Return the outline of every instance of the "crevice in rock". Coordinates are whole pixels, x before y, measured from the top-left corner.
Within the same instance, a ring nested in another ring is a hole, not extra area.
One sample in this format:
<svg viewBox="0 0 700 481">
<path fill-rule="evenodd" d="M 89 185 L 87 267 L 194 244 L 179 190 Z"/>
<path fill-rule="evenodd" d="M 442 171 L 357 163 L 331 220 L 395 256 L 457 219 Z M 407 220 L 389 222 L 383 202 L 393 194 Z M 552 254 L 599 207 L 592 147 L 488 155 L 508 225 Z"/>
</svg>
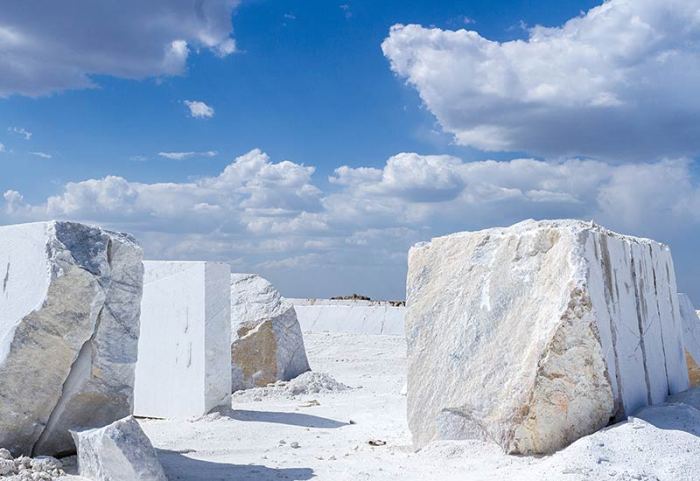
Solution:
<svg viewBox="0 0 700 481">
<path fill-rule="evenodd" d="M 63 384 L 62 393 L 54 407 L 44 428 L 41 434 L 32 447 L 32 457 L 37 456 L 37 449 L 45 442 L 55 426 L 64 410 L 68 402 L 68 398 L 75 392 L 75 386 L 89 377 L 92 364 L 93 352 L 93 343 L 102 320 L 104 309 L 104 304 L 98 313 L 92 336 L 84 343 L 71 367 L 70 371 Z M 75 454 L 74 450 L 69 452 L 55 453 L 60 456 Z"/>
</svg>

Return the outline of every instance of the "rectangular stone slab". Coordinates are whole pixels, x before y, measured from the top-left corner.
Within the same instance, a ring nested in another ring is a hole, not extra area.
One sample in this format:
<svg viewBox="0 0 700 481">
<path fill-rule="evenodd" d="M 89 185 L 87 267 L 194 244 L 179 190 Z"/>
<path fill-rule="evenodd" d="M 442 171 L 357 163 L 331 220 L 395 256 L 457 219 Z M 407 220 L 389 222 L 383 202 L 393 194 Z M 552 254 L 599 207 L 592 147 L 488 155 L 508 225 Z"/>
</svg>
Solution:
<svg viewBox="0 0 700 481">
<path fill-rule="evenodd" d="M 0 445 L 9 449 L 15 454 L 57 454 L 74 451 L 74 446 L 67 430 L 102 426 L 131 412 L 138 317 L 141 289 L 141 250 L 130 236 L 76 223 L 50 222 L 0 227 L 0 399 Z"/>
<path fill-rule="evenodd" d="M 204 262 L 144 261 L 144 288 L 136 377 L 134 414 L 138 416 L 164 418 L 184 418 L 206 414 L 217 406 L 230 406 L 231 381 L 230 358 L 230 269 L 227 264 Z"/>
<path fill-rule="evenodd" d="M 510 453 L 550 453 L 647 405 L 664 401 L 668 395 L 688 388 L 688 374 L 685 361 L 673 263 L 668 247 L 650 240 L 616 234 L 592 223 L 568 221 L 528 221 L 509 227 L 448 235 L 413 247 L 409 254 L 406 327 L 408 350 L 408 420 L 415 444 L 420 448 L 435 439 L 486 439 L 497 443 Z"/>
</svg>

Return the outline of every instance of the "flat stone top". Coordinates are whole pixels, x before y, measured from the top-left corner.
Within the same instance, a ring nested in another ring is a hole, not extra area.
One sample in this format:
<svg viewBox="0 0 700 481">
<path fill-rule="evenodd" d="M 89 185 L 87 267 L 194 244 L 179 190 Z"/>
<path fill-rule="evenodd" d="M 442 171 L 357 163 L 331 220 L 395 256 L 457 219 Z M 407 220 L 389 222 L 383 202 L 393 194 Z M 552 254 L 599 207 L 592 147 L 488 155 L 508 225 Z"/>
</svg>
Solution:
<svg viewBox="0 0 700 481">
<path fill-rule="evenodd" d="M 451 239 L 476 235 L 488 235 L 494 237 L 500 237 L 516 235 L 522 235 L 534 230 L 541 229 L 556 229 L 570 233 L 572 236 L 584 231 L 588 231 L 609 236 L 623 239 L 633 243 L 646 244 L 655 244 L 667 248 L 666 244 L 650 239 L 617 233 L 591 221 L 585 221 L 574 219 L 563 219 L 541 220 L 528 219 L 506 227 L 496 227 L 473 231 L 466 231 L 433 238 L 429 241 L 416 243 L 411 249 L 417 249 L 429 247 L 432 242 L 447 239 Z"/>
</svg>

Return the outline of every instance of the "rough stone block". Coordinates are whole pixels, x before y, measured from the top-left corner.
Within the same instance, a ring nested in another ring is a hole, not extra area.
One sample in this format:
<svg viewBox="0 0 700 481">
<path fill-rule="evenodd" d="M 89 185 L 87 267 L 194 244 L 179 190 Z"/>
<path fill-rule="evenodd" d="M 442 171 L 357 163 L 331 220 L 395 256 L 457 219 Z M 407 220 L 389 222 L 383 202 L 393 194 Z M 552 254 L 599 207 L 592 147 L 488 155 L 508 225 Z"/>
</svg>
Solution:
<svg viewBox="0 0 700 481">
<path fill-rule="evenodd" d="M 280 380 L 287 381 L 309 370 L 303 337 L 294 306 L 281 297 L 278 291 L 265 278 L 252 274 L 231 274 L 231 327 L 232 331 L 231 356 L 232 391 L 267 385 Z"/>
<path fill-rule="evenodd" d="M 671 394 L 688 388 L 688 375 L 684 357 L 682 331 L 672 259 L 668 247 L 653 241 L 616 234 L 596 225 L 577 221 L 526 221 L 511 227 L 453 234 L 416 246 L 410 250 L 407 286 L 408 418 L 415 444 L 420 447 L 435 439 L 481 438 L 494 441 L 511 453 L 549 453 L 605 426 L 612 419 L 620 419 L 647 405 L 662 402 Z"/>
<path fill-rule="evenodd" d="M 154 449 L 150 441 L 134 418 L 130 416 L 102 428 L 75 432 L 71 432 L 77 447 L 79 473 L 81 477 L 95 481 L 168 481 Z"/>
<path fill-rule="evenodd" d="M 16 455 L 69 453 L 75 450 L 67 429 L 86 428 L 104 425 L 131 413 L 133 405 L 133 384 L 142 282 L 141 250 L 130 236 L 76 223 L 50 222 L 0 227 L 0 388 L 0 446 L 7 447 Z"/>
<path fill-rule="evenodd" d="M 217 406 L 230 405 L 231 381 L 230 354 L 230 269 L 227 264 L 204 262 L 145 261 L 144 288 L 136 373 L 134 414 L 138 416 L 165 418 L 183 418 L 205 414 Z"/>
</svg>

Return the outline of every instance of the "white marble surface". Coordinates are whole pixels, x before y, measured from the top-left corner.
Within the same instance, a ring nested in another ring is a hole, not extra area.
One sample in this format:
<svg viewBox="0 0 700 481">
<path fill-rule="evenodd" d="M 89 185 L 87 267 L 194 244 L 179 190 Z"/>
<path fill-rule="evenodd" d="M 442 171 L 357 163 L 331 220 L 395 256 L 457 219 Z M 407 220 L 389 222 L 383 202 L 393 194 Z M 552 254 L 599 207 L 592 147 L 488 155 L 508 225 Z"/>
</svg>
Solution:
<svg viewBox="0 0 700 481">
<path fill-rule="evenodd" d="M 215 407 L 229 404 L 231 388 L 230 367 L 230 296 L 229 283 L 230 269 L 227 264 L 203 262 L 145 261 L 144 287 L 136 378 L 134 415 L 147 417 L 182 418 L 205 414 Z"/>
<path fill-rule="evenodd" d="M 404 327 L 405 307 L 386 301 L 344 300 L 291 298 L 287 300 L 294 305 L 303 332 L 333 332 L 353 334 L 387 335 L 404 336 Z"/>
<path fill-rule="evenodd" d="M 543 453 L 554 451 L 606 425 L 611 417 L 622 418 L 649 404 L 663 402 L 668 394 L 688 388 L 688 375 L 683 354 L 682 332 L 672 260 L 668 247 L 653 241 L 615 234 L 591 223 L 576 221 L 527 221 L 511 227 L 453 234 L 417 245 L 410 250 L 407 287 L 408 417 L 415 444 L 420 447 L 435 439 L 485 439 L 497 442 L 508 452 Z"/>
</svg>

